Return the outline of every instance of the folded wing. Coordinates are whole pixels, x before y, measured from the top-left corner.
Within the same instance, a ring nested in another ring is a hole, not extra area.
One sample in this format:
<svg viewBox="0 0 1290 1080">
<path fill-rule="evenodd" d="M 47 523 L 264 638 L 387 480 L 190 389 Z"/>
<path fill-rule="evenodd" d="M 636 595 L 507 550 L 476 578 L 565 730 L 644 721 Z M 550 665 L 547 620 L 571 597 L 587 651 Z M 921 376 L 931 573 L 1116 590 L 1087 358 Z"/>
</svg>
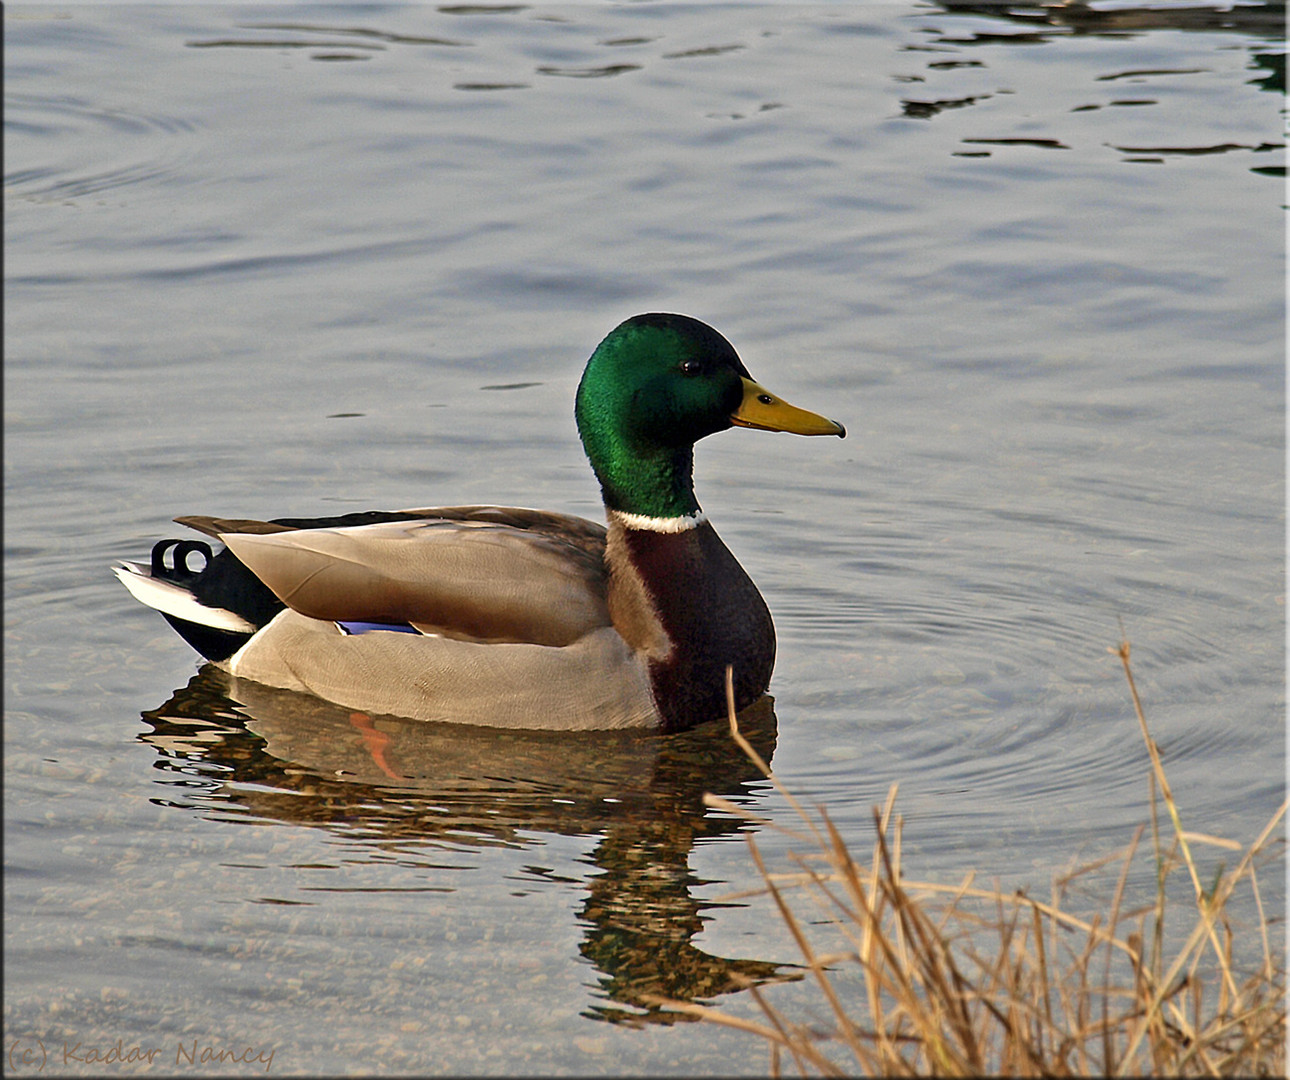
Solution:
<svg viewBox="0 0 1290 1080">
<path fill-rule="evenodd" d="M 292 529 L 272 532 L 220 531 L 220 540 L 291 609 L 315 619 L 409 622 L 425 633 L 482 641 L 565 646 L 595 630 L 609 625 L 602 540 L 595 525 L 572 518 L 532 515 L 511 525 L 498 513 L 466 519 L 426 518 L 347 527 Z"/>
</svg>

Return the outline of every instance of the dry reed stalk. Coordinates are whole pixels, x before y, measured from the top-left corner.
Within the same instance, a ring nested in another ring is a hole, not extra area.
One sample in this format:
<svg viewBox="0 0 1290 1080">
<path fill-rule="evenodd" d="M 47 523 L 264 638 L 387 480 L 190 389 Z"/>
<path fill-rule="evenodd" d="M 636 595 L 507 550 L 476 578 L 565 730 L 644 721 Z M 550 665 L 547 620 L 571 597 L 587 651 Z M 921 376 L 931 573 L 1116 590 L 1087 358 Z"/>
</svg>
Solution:
<svg viewBox="0 0 1290 1080">
<path fill-rule="evenodd" d="M 1256 863 L 1269 857 L 1285 803 L 1249 846 L 1186 830 L 1140 704 L 1126 640 L 1117 649 L 1152 766 L 1149 775 L 1152 847 L 1157 866 L 1155 898 L 1140 910 L 1124 911 L 1129 872 L 1146 827 L 1139 827 L 1126 849 L 1054 880 L 1051 901 L 975 887 L 972 874 L 955 886 L 905 880 L 901 862 L 901 819 L 894 816 L 895 784 L 882 808 L 874 808 L 875 842 L 868 866 L 859 864 L 824 809 L 811 814 L 784 788 L 740 732 L 733 708 L 732 672 L 726 671 L 731 735 L 786 800 L 806 829 L 793 831 L 757 818 L 759 823 L 812 846 L 809 855 L 790 854 L 796 873 L 771 872 L 751 834 L 747 842 L 765 887 L 738 895 L 770 894 L 827 1005 L 832 1029 L 824 1033 L 789 1021 L 760 988 L 749 991 L 768 1022 L 763 1024 L 708 1007 L 668 1001 L 668 1007 L 757 1035 L 771 1046 L 771 1073 L 777 1076 L 785 1052 L 802 1075 L 882 1074 L 887 1075 L 1286 1075 L 1285 953 L 1274 951 L 1257 879 Z M 1225 913 L 1228 899 L 1246 881 L 1253 891 L 1262 953 L 1259 969 L 1242 977 L 1232 961 L 1237 934 Z M 1170 959 L 1164 930 L 1167 879 L 1185 866 L 1195 900 L 1195 926 Z M 1121 862 L 1108 910 L 1083 919 L 1063 909 L 1064 895 L 1074 880 Z M 820 953 L 788 899 L 793 889 L 806 895 L 846 947 L 835 954 Z M 1220 869 L 1206 890 L 1193 851 L 1194 845 L 1212 845 L 1242 852 L 1234 870 Z M 845 1000 L 834 979 L 843 963 L 857 966 L 864 990 L 860 1000 Z M 709 807 L 753 818 L 724 798 L 706 796 Z M 1162 800 L 1173 832 L 1167 842 L 1160 827 L 1156 799 Z"/>
</svg>

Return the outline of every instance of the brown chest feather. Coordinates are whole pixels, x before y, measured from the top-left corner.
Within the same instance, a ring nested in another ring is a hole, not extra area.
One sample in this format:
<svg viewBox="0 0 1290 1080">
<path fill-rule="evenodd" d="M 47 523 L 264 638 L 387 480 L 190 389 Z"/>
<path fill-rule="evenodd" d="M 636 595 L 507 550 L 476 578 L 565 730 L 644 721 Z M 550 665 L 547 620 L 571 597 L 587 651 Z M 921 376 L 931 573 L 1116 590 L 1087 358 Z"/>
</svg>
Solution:
<svg viewBox="0 0 1290 1080">
<path fill-rule="evenodd" d="M 765 692 L 773 665 L 776 642 L 770 614 L 757 588 L 707 522 L 678 534 L 627 528 L 611 522 L 606 552 L 609 569 L 609 612 L 616 629 L 634 648 L 648 656 L 655 699 L 670 729 L 721 716 L 725 710 L 724 676 L 727 664 L 734 667 L 737 708 L 743 708 Z"/>
</svg>

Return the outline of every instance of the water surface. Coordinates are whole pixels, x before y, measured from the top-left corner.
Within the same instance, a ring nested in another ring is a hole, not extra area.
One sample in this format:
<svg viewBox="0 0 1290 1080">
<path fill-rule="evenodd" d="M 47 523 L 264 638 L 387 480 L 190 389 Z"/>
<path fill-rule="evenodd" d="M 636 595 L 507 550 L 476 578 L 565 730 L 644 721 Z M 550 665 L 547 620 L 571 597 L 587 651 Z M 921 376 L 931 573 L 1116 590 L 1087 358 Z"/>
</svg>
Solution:
<svg viewBox="0 0 1290 1080">
<path fill-rule="evenodd" d="M 707 789 L 785 825 L 792 812 L 711 724 L 679 738 L 504 736 L 380 720 L 220 680 L 107 572 L 112 560 L 142 557 L 181 512 L 258 517 L 485 501 L 601 513 L 572 425 L 572 395 L 586 354 L 616 322 L 641 310 L 683 310 L 720 328 L 763 383 L 847 423 L 845 443 L 734 431 L 697 450 L 698 498 L 769 600 L 781 639 L 771 709 L 748 721 L 780 777 L 867 850 L 870 808 L 898 781 L 909 872 L 947 882 L 970 870 L 1042 893 L 1054 873 L 1118 848 L 1147 816 L 1147 763 L 1113 646 L 1126 629 L 1148 715 L 1189 828 L 1250 840 L 1284 797 L 1284 396 L 1282 12 L 1271 5 L 993 9 L 951 3 L 835 6 L 6 7 L 6 1045 L 161 1046 L 171 1072 L 177 1045 L 273 1052 L 272 1073 L 758 1074 L 769 1060 L 755 1040 L 649 1011 L 649 993 L 717 1002 L 751 1016 L 744 976 L 797 1016 L 813 1007 L 788 936 L 764 901 L 716 902 L 757 882 L 741 837 L 751 829 L 773 862 L 791 846 L 779 834 L 703 809 Z M 1285 875 L 1273 869 L 1263 901 L 1281 918 Z"/>
</svg>

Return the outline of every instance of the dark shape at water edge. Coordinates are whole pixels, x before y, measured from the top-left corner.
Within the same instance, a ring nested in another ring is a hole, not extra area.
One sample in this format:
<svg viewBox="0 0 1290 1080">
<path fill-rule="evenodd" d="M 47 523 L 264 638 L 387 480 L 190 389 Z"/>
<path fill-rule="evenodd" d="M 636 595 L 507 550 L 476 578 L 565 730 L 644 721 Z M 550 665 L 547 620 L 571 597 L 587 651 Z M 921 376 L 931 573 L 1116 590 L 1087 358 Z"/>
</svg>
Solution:
<svg viewBox="0 0 1290 1080">
<path fill-rule="evenodd" d="M 1286 80 L 1287 56 L 1285 52 L 1273 53 L 1253 52 L 1251 67 L 1256 70 L 1262 69 L 1268 73 L 1263 77 L 1249 80 L 1251 84 L 1257 85 L 1263 90 L 1284 95 L 1287 89 Z"/>
<path fill-rule="evenodd" d="M 1034 43 L 1034 38 L 1045 39 L 1043 27 L 1082 34 L 1120 35 L 1155 30 L 1232 32 L 1276 40 L 1284 40 L 1286 28 L 1286 6 L 1283 0 L 1269 0 L 1255 4 L 1235 4 L 1222 0 L 1185 6 L 1153 5 L 1145 0 L 1138 6 L 1103 9 L 1082 0 L 1067 0 L 1059 4 L 1038 1 L 1011 3 L 1006 0 L 934 0 L 941 9 L 956 15 L 977 15 L 1027 26 L 1032 33 L 1011 37 L 1018 43 Z M 992 41 L 1008 40 L 1006 35 L 988 35 Z"/>
</svg>

